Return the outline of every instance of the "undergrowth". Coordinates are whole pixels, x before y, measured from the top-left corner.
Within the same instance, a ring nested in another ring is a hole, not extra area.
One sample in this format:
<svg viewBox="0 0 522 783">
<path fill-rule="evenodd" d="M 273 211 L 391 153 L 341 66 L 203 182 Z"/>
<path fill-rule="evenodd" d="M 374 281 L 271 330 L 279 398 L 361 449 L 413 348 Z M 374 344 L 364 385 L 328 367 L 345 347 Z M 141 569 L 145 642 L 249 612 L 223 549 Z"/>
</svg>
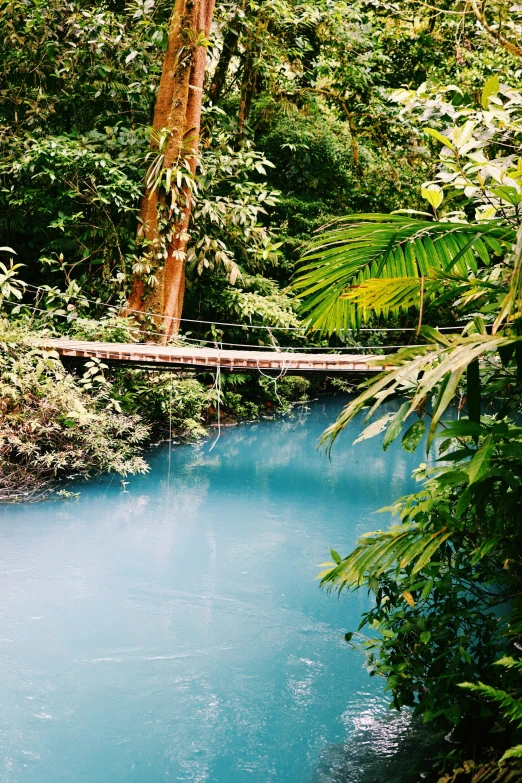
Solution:
<svg viewBox="0 0 522 783">
<path fill-rule="evenodd" d="M 222 375 L 219 387 L 213 374 L 175 373 L 127 368 L 111 368 L 97 359 L 66 367 L 56 352 L 38 347 L 38 330 L 28 337 L 27 323 L 0 319 L 0 501 L 17 501 L 41 498 L 60 483 L 73 478 L 85 478 L 104 473 L 114 473 L 123 476 L 147 472 L 148 466 L 143 454 L 145 448 L 172 435 L 179 443 L 205 437 L 209 427 L 217 422 L 228 424 L 287 411 L 294 402 L 307 400 L 311 388 L 311 382 L 301 377 L 285 377 L 278 380 L 248 375 Z M 99 339 L 111 331 L 110 318 L 97 327 L 95 322 L 80 319 L 72 329 L 76 337 Z M 130 342 L 132 328 L 120 318 L 116 326 Z M 40 335 L 49 332 L 40 326 Z"/>
</svg>

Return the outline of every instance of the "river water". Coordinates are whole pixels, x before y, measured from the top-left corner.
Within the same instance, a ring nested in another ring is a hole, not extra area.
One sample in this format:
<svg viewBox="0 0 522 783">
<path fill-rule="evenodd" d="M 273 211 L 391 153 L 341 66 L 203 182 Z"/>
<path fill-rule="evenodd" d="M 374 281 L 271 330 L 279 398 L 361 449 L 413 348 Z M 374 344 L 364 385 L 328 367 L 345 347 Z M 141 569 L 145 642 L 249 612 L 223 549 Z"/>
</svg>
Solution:
<svg viewBox="0 0 522 783">
<path fill-rule="evenodd" d="M 361 533 L 387 524 L 387 518 L 371 513 L 412 488 L 410 473 L 420 459 L 394 444 L 383 454 L 378 439 L 351 446 L 360 426 L 356 423 L 338 440 L 331 460 L 315 449 L 318 437 L 346 400 L 331 396 L 278 421 L 268 421 L 225 429 L 211 451 L 213 440 L 194 446 L 161 447 L 151 455 L 151 472 L 124 485 L 112 477 L 73 488 L 81 492 L 80 500 L 0 508 L 0 781 L 7 783 L 163 783 L 170 780 L 203 783 L 374 783 L 389 783 L 382 770 L 408 739 L 408 715 L 390 716 L 381 681 L 367 677 L 361 656 L 344 642 L 343 633 L 354 629 L 369 600 L 363 593 L 338 599 L 321 591 L 314 579 L 331 546 L 346 554 Z"/>
</svg>

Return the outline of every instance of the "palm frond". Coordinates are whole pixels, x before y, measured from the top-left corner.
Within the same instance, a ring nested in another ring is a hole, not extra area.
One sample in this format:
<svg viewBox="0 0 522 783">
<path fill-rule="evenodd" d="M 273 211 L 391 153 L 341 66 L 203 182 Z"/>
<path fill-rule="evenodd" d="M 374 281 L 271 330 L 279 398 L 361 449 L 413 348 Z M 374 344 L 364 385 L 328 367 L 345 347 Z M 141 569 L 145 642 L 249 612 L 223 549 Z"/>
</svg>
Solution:
<svg viewBox="0 0 522 783">
<path fill-rule="evenodd" d="M 385 279 L 392 285 L 391 280 L 402 279 L 434 278 L 440 272 L 458 274 L 465 278 L 471 273 L 476 273 L 479 264 L 488 264 L 491 252 L 500 253 L 512 246 L 516 236 L 513 229 L 494 221 L 487 223 L 458 223 L 421 220 L 401 215 L 378 215 L 350 215 L 331 224 L 308 245 L 302 259 L 303 263 L 293 283 L 293 289 L 301 302 L 301 312 L 311 323 L 313 329 L 328 333 L 332 333 L 348 328 L 358 328 L 372 311 L 371 306 L 358 307 L 358 294 L 350 295 L 350 291 L 366 285 L 369 279 Z M 378 301 L 378 307 L 389 307 L 394 314 L 405 307 L 397 286 L 391 305 Z M 406 290 L 403 285 L 403 292 L 411 304 L 415 303 L 414 287 Z"/>
<path fill-rule="evenodd" d="M 383 367 L 384 372 L 360 387 L 361 393 L 344 408 L 337 419 L 322 435 L 321 444 L 327 442 L 330 449 L 338 435 L 363 408 L 373 403 L 368 415 L 368 419 L 384 401 L 406 391 L 412 392 L 409 407 L 404 418 L 417 409 L 441 382 L 445 385 L 434 406 L 432 417 L 436 424 L 450 403 L 457 385 L 465 369 L 473 362 L 486 355 L 522 341 L 522 337 L 512 333 L 499 333 L 491 335 L 480 333 L 446 336 L 429 327 L 424 327 L 421 333 L 432 342 L 425 345 L 405 348 L 392 355 L 375 357 L 371 361 L 372 365 Z M 431 426 L 428 448 L 435 434 L 435 426 Z"/>
<path fill-rule="evenodd" d="M 425 531 L 419 524 L 411 523 L 392 527 L 385 531 L 376 531 L 361 537 L 356 548 L 344 559 L 337 563 L 323 563 L 327 568 L 318 575 L 322 586 L 340 591 L 358 586 L 370 578 L 380 576 L 390 569 L 405 568 L 413 563 L 412 575 L 416 573 L 427 564 L 441 546 L 453 532 L 445 527 L 431 532 Z"/>
<path fill-rule="evenodd" d="M 494 323 L 493 328 L 494 333 L 509 317 L 514 321 L 522 319 L 522 227 L 518 229 L 513 255 L 513 268 L 508 291 L 501 305 L 499 313 Z"/>
<path fill-rule="evenodd" d="M 341 300 L 346 300 L 360 312 L 363 322 L 372 313 L 386 317 L 391 313 L 396 314 L 400 311 L 406 311 L 413 307 L 418 307 L 421 295 L 426 303 L 431 300 L 441 291 L 443 284 L 441 279 L 420 277 L 371 278 L 350 287 L 341 295 Z"/>
</svg>

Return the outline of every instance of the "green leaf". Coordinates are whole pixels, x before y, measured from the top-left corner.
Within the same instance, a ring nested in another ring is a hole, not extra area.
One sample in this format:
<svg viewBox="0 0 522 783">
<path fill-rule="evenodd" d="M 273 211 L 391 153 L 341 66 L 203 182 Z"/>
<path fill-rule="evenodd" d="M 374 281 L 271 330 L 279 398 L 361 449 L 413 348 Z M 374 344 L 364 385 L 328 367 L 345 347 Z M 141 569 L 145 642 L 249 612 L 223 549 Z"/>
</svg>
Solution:
<svg viewBox="0 0 522 783">
<path fill-rule="evenodd" d="M 386 431 L 383 442 L 383 451 L 386 451 L 388 447 L 396 438 L 400 432 L 407 412 L 409 408 L 409 402 L 405 402 L 400 408 L 391 421 Z"/>
<path fill-rule="evenodd" d="M 354 635 L 354 633 L 352 632 L 347 632 L 344 637 L 344 638 L 346 642 L 350 642 Z"/>
<path fill-rule="evenodd" d="M 467 394 L 467 401 L 468 415 L 470 420 L 476 422 L 480 422 L 481 406 L 481 394 L 480 371 L 478 358 L 469 363 L 466 372 Z"/>
<path fill-rule="evenodd" d="M 431 637 L 431 632 L 429 631 L 423 631 L 420 636 L 420 640 L 423 644 L 427 644 L 430 641 Z"/>
<path fill-rule="evenodd" d="M 485 84 L 482 92 L 481 99 L 481 104 L 484 109 L 488 108 L 490 102 L 490 98 L 494 97 L 498 94 L 500 85 L 499 84 L 499 78 L 497 74 L 494 74 Z"/>
<path fill-rule="evenodd" d="M 485 540 L 475 552 L 471 561 L 471 564 L 474 565 L 478 562 L 492 549 L 499 544 L 501 539 L 497 537 Z"/>
<path fill-rule="evenodd" d="M 430 579 L 425 586 L 422 591 L 421 597 L 424 601 L 428 597 L 432 590 L 434 586 L 434 580 Z"/>
<path fill-rule="evenodd" d="M 451 438 L 445 438 L 445 440 L 440 444 L 439 445 L 439 454 L 442 455 L 450 448 L 451 448 L 453 442 Z M 438 433 L 440 434 L 436 437 L 441 437 L 445 434 L 443 433 Z"/>
<path fill-rule="evenodd" d="M 522 458 L 522 442 L 512 442 L 510 443 L 503 443 L 498 445 L 498 449 L 500 454 L 504 457 L 520 459 Z"/>
<path fill-rule="evenodd" d="M 455 395 L 459 383 L 464 371 L 464 367 L 460 367 L 453 371 L 446 373 L 443 378 L 434 408 L 427 441 L 427 450 L 429 451 L 432 442 L 436 434 L 436 429 L 441 416 Z"/>
<path fill-rule="evenodd" d="M 371 576 L 369 579 L 369 585 L 371 590 L 377 595 L 378 592 L 380 588 L 380 584 L 379 580 L 375 577 Z"/>
<path fill-rule="evenodd" d="M 438 478 L 438 484 L 441 486 L 455 486 L 463 483 L 467 483 L 468 479 L 468 475 L 465 471 L 458 469 L 444 471 Z"/>
<path fill-rule="evenodd" d="M 408 452 L 414 452 L 422 440 L 426 427 L 424 420 L 419 420 L 410 426 L 408 430 L 405 433 L 402 439 L 402 448 Z"/>
<path fill-rule="evenodd" d="M 455 515 L 458 520 L 469 506 L 471 501 L 471 493 L 469 487 L 460 494 L 457 503 L 455 507 Z"/>
<path fill-rule="evenodd" d="M 423 326 L 420 333 L 424 337 L 428 340 L 437 344 L 438 345 L 445 346 L 449 347 L 451 344 L 449 339 L 442 333 L 430 326 Z"/>
<path fill-rule="evenodd" d="M 499 761 L 499 764 L 510 758 L 522 758 L 522 744 L 518 745 L 512 747 L 505 752 Z"/>
<path fill-rule="evenodd" d="M 421 194 L 435 210 L 439 207 L 443 200 L 444 195 L 442 190 L 443 189 L 436 185 L 431 185 L 426 188 L 421 188 Z"/>
<path fill-rule="evenodd" d="M 514 187 L 506 186 L 502 186 L 493 189 L 492 191 L 494 195 L 509 203 L 514 206 L 518 206 L 522 200 L 522 195 Z"/>
<path fill-rule="evenodd" d="M 486 428 L 478 422 L 467 419 L 462 419 L 451 423 L 444 422 L 446 428 L 437 434 L 437 438 L 461 438 L 478 436 L 487 432 Z"/>
<path fill-rule="evenodd" d="M 431 558 L 444 542 L 451 535 L 451 531 L 442 530 L 435 535 L 434 534 L 432 541 L 425 548 L 422 554 L 417 561 L 413 569 L 412 574 L 415 574 L 422 570 L 429 562 Z"/>
<path fill-rule="evenodd" d="M 487 473 L 493 452 L 493 440 L 492 435 L 489 435 L 483 445 L 477 451 L 471 460 L 468 467 L 469 485 L 476 483 L 484 478 Z"/>
<path fill-rule="evenodd" d="M 393 413 L 387 413 L 382 417 L 370 423 L 353 442 L 354 445 L 375 436 L 384 430 L 395 416 Z"/>
<path fill-rule="evenodd" d="M 511 345 L 499 347 L 498 352 L 500 356 L 503 367 L 508 367 L 510 362 L 513 357 L 515 350 L 516 345 L 512 344 Z"/>
<path fill-rule="evenodd" d="M 336 564 L 340 564 L 341 562 L 341 558 L 339 554 L 333 549 L 331 548 L 330 550 L 331 556 L 334 561 Z"/>
<path fill-rule="evenodd" d="M 519 342 L 515 346 L 515 359 L 517 368 L 517 372 L 516 376 L 517 384 L 522 384 L 522 346 Z"/>
<path fill-rule="evenodd" d="M 455 151 L 455 148 L 449 138 L 438 131 L 434 129 L 430 128 L 426 128 L 425 132 L 447 147 L 453 151 Z"/>
</svg>

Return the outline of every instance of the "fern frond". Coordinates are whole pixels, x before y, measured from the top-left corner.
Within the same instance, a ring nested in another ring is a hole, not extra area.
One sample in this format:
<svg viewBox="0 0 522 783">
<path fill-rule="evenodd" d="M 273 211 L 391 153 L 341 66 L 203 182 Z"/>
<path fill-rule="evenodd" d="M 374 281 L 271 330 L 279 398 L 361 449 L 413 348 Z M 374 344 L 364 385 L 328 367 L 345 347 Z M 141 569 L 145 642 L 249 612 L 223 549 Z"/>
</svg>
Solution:
<svg viewBox="0 0 522 783">
<path fill-rule="evenodd" d="M 499 764 L 501 764 L 505 761 L 511 758 L 522 758 L 522 745 L 516 745 L 507 750 L 503 755 L 499 761 Z"/>
<path fill-rule="evenodd" d="M 509 333 L 502 333 L 491 335 L 479 333 L 464 335 L 445 336 L 428 327 L 422 330 L 422 335 L 433 341 L 426 345 L 405 348 L 392 355 L 375 357 L 371 361 L 373 366 L 382 367 L 386 371 L 360 387 L 362 392 L 344 408 L 335 422 L 323 432 L 320 443 L 328 443 L 329 450 L 340 433 L 364 407 L 373 402 L 368 419 L 383 402 L 407 390 L 413 390 L 409 409 L 404 418 L 416 409 L 438 384 L 446 384 L 436 402 L 432 414 L 435 425 L 451 401 L 456 384 L 464 371 L 471 363 L 488 354 L 497 352 L 501 348 L 520 342 L 522 337 Z M 435 426 L 429 431 L 428 449 L 435 434 Z"/>
<path fill-rule="evenodd" d="M 511 669 L 515 669 L 522 672 L 522 659 L 517 660 L 509 656 L 505 656 L 496 661 L 495 660 L 495 665 L 499 665 Z"/>
<path fill-rule="evenodd" d="M 476 693 L 479 693 L 490 700 L 498 703 L 503 714 L 509 721 L 518 725 L 518 727 L 522 727 L 522 702 L 516 699 L 505 691 L 485 684 L 481 682 L 475 684 L 473 683 L 463 682 L 458 686 Z"/>
</svg>

